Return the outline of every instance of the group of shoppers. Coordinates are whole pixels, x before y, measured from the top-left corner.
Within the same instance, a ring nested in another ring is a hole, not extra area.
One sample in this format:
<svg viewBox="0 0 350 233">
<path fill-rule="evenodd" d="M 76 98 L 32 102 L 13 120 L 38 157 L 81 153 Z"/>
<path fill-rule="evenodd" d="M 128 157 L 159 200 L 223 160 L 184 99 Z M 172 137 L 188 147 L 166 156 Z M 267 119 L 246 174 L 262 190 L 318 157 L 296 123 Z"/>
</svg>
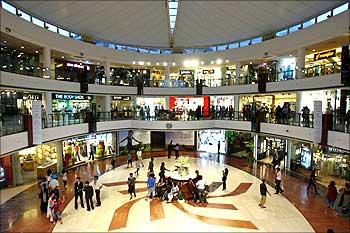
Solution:
<svg viewBox="0 0 350 233">
<path fill-rule="evenodd" d="M 80 199 L 80 204 L 82 208 L 85 208 L 83 198 L 84 195 L 86 204 L 87 207 L 87 211 L 90 211 L 94 209 L 94 207 L 99 207 L 101 204 L 100 194 L 102 186 L 102 183 L 98 180 L 98 176 L 94 176 L 94 177 L 93 181 L 89 182 L 87 179 L 83 184 L 80 177 L 76 177 L 76 180 L 74 184 L 74 198 L 75 204 L 74 204 L 76 211 L 78 208 L 78 199 Z M 93 197 L 95 193 L 96 202 L 95 206 L 93 202 Z"/>
</svg>

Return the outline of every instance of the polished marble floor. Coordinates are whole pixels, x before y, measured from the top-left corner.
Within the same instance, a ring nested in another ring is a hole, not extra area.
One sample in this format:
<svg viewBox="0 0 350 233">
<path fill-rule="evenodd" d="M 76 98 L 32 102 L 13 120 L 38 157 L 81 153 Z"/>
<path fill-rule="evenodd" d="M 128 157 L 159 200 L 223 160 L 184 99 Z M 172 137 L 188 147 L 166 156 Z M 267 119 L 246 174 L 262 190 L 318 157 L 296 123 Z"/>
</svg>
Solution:
<svg viewBox="0 0 350 233">
<path fill-rule="evenodd" d="M 233 166 L 227 166 L 230 170 L 227 192 L 222 192 L 220 187 L 210 194 L 213 197 L 208 199 L 210 204 L 204 208 L 181 202 L 170 204 L 144 200 L 145 170 L 140 175 L 137 186 L 141 191 L 137 194 L 140 199 L 131 204 L 128 199 L 128 195 L 124 194 L 126 189 L 125 180 L 128 172 L 133 170 L 125 168 L 126 157 L 117 157 L 117 170 L 106 173 L 111 160 L 97 161 L 71 170 L 68 175 L 68 190 L 61 192 L 66 201 L 63 205 L 65 209 L 63 214 L 64 224 L 58 225 L 50 224 L 45 216 L 40 213 L 40 202 L 38 198 L 38 186 L 34 185 L 0 205 L 0 217 L 1 232 L 37 232 L 68 231 L 72 228 L 79 226 L 78 232 L 87 227 L 82 224 L 86 222 L 91 229 L 86 229 L 91 232 L 94 227 L 106 228 L 104 231 L 130 231 L 137 230 L 146 231 L 150 225 L 154 229 L 161 229 L 169 231 L 179 231 L 183 230 L 192 231 L 200 230 L 205 231 L 247 231 L 251 232 L 268 231 L 281 228 L 281 222 L 286 227 L 279 231 L 291 231 L 291 229 L 308 228 L 303 231 L 326 232 L 329 227 L 338 232 L 347 232 L 350 227 L 350 221 L 338 215 L 333 211 L 326 208 L 324 204 L 324 195 L 318 196 L 306 192 L 307 182 L 283 173 L 283 178 L 285 191 L 283 196 L 268 196 L 267 209 L 259 209 L 257 205 L 259 197 L 257 186 L 259 182 L 256 177 L 266 177 L 269 184 L 273 185 L 274 175 L 270 166 L 259 164 L 255 166 L 249 166 L 244 159 L 222 156 L 218 165 L 215 156 L 210 157 L 207 153 L 191 152 L 184 153 L 190 157 L 200 158 L 193 164 L 204 169 L 200 172 L 205 176 L 208 171 L 207 183 L 217 182 L 221 180 L 221 171 L 225 164 Z M 102 193 L 103 203 L 101 209 L 96 209 L 92 212 L 80 209 L 76 211 L 71 209 L 72 191 L 73 182 L 76 176 L 91 180 L 95 174 L 102 175 L 101 179 L 113 183 L 106 183 Z M 171 167 L 171 162 L 166 157 L 166 151 L 159 151 L 144 154 L 144 158 L 155 157 L 160 157 L 167 163 L 167 167 Z M 156 164 L 155 171 L 157 172 L 160 164 Z M 112 218 L 120 213 L 121 218 Z M 251 227 L 250 229 L 238 227 L 240 226 Z M 95 218 L 102 222 L 96 224 Z M 108 205 L 106 211 L 100 211 Z M 285 223 L 280 218 L 289 220 Z M 252 229 L 252 224 L 259 229 Z M 176 225 L 177 230 L 170 227 Z M 109 188 L 113 192 L 106 192 Z M 265 214 L 271 218 L 264 218 Z"/>
<path fill-rule="evenodd" d="M 119 182 L 119 185 L 104 187 L 102 191 L 102 206 L 89 212 L 85 209 L 80 208 L 75 210 L 73 200 L 68 204 L 63 213 L 64 224 L 56 224 L 53 232 L 102 231 L 148 231 L 152 232 L 177 231 L 196 231 L 201 232 L 205 231 L 254 232 L 281 232 L 285 231 L 304 232 L 313 232 L 312 227 L 294 205 L 289 202 L 283 195 L 273 195 L 267 199 L 266 209 L 261 209 L 258 205 L 260 197 L 259 192 L 259 179 L 243 171 L 216 161 L 203 158 L 189 158 L 190 170 L 193 174 L 197 168 L 203 176 L 207 184 L 220 181 L 222 176 L 221 171 L 225 168 L 229 168 L 229 174 L 227 184 L 228 189 L 223 192 L 221 186 L 209 195 L 213 197 L 208 199 L 209 204 L 217 204 L 212 206 L 218 208 L 199 207 L 188 204 L 183 201 L 171 203 L 156 201 L 145 201 L 143 197 L 147 194 L 145 183 L 137 183 L 137 201 L 129 200 L 129 195 L 125 192 L 128 186 L 121 181 L 126 181 L 129 172 L 134 172 L 135 168 L 128 168 L 124 165 L 114 170 L 107 172 L 100 177 L 101 182 L 107 184 Z M 155 158 L 155 168 L 156 174 L 162 161 L 166 161 L 166 167 L 171 170 L 175 169 L 176 159 Z M 246 191 L 237 195 L 228 195 L 242 184 L 249 184 Z M 142 167 L 137 181 L 146 181 L 147 169 Z M 228 204 L 235 208 L 225 208 L 219 204 Z M 273 188 L 269 187 L 270 193 L 274 192 Z M 125 225 L 113 222 L 126 222 Z M 159 211 L 164 213 L 159 217 Z"/>
</svg>

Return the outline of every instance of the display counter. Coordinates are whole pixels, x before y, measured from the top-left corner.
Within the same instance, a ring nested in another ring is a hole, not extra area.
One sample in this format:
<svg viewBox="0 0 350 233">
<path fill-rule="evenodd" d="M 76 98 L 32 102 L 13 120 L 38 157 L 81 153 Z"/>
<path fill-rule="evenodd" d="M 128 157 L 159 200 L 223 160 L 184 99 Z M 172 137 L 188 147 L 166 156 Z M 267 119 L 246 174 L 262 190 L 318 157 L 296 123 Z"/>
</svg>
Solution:
<svg viewBox="0 0 350 233">
<path fill-rule="evenodd" d="M 48 164 L 44 164 L 37 167 L 37 176 L 39 179 L 44 178 L 46 177 L 47 173 L 47 172 L 50 168 L 53 173 L 57 172 L 57 163 L 46 163 Z"/>
</svg>

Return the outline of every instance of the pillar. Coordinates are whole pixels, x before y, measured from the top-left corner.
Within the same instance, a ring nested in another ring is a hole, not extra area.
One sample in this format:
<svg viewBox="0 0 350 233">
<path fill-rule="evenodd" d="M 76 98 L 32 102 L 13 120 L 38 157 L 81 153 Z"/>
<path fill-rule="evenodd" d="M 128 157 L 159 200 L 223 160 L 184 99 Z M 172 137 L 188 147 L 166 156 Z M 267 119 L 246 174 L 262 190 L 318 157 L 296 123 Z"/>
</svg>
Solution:
<svg viewBox="0 0 350 233">
<path fill-rule="evenodd" d="M 23 184 L 24 182 L 22 170 L 19 159 L 17 155 L 19 153 L 15 153 L 11 154 L 11 159 L 13 175 L 13 185 L 15 186 Z"/>
<path fill-rule="evenodd" d="M 236 78 L 236 79 L 240 77 L 240 75 L 241 63 L 240 62 L 236 62 L 235 65 L 236 69 L 235 67 L 236 76 L 235 74 Z"/>
<path fill-rule="evenodd" d="M 301 113 L 302 108 L 303 108 L 301 100 L 302 100 L 302 93 L 301 91 L 297 91 L 296 94 L 296 113 Z"/>
<path fill-rule="evenodd" d="M 258 134 L 255 134 L 254 137 L 254 151 L 253 149 L 254 157 L 255 161 L 257 161 L 258 157 L 258 136 L 259 138 Z"/>
<path fill-rule="evenodd" d="M 234 110 L 235 112 L 239 112 L 240 110 L 239 104 L 241 103 L 239 103 L 240 99 L 240 96 L 238 95 L 234 95 Z"/>
<path fill-rule="evenodd" d="M 50 77 L 51 75 L 51 52 L 50 48 L 46 47 L 44 47 L 42 51 L 42 57 L 41 55 L 42 60 L 43 70 L 43 78 L 47 78 L 48 79 L 52 78 L 54 79 L 56 77 Z"/>
<path fill-rule="evenodd" d="M 119 132 L 118 130 L 115 134 L 115 145 L 114 143 L 115 147 L 115 152 L 117 156 L 120 154 L 120 147 L 119 140 L 120 142 L 119 136 Z"/>
<path fill-rule="evenodd" d="M 164 99 L 165 97 L 165 104 L 164 108 L 167 109 L 169 109 L 170 105 L 170 100 L 169 96 L 165 96 Z"/>
<path fill-rule="evenodd" d="M 164 69 L 165 81 L 164 79 L 165 83 L 164 81 L 165 85 L 165 87 L 170 87 L 173 85 L 171 84 L 170 83 L 170 70 L 169 66 L 165 66 Z"/>
<path fill-rule="evenodd" d="M 59 175 L 62 171 L 63 167 L 63 146 L 62 141 L 56 141 L 54 146 L 57 148 L 57 171 Z"/>
<path fill-rule="evenodd" d="M 104 70 L 106 79 L 105 83 L 106 85 L 110 85 L 110 62 L 105 62 L 104 66 Z"/>
<path fill-rule="evenodd" d="M 297 51 L 297 60 L 296 65 L 298 69 L 296 73 L 296 78 L 302 78 L 304 77 L 304 73 L 302 71 L 303 68 L 305 68 L 305 49 L 303 48 L 299 48 Z"/>
<path fill-rule="evenodd" d="M 293 145 L 291 140 L 289 138 L 287 141 L 287 158 L 285 158 L 285 169 L 289 171 L 290 171 L 291 167 L 291 162 L 293 155 Z"/>
<path fill-rule="evenodd" d="M 47 115 L 48 114 L 52 114 L 52 92 L 46 92 L 42 95 L 43 99 L 43 102 L 42 102 L 46 110 Z"/>
<path fill-rule="evenodd" d="M 104 112 L 110 112 L 111 110 L 111 96 L 107 95 L 108 96 L 96 96 L 96 101 L 97 111 L 100 111 L 99 106 L 101 107 L 101 111 Z"/>
</svg>

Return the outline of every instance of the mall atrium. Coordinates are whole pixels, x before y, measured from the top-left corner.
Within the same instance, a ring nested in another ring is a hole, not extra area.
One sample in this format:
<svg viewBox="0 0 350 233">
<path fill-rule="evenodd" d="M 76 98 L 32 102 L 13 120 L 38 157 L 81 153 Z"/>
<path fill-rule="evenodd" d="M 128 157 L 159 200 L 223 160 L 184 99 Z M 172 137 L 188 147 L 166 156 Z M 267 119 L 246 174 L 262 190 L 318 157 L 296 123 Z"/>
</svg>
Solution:
<svg viewBox="0 0 350 233">
<path fill-rule="evenodd" d="M 350 61 L 349 1 L 196 1 L 174 0 L 142 1 L 27 1 L 1 0 L 0 56 L 1 60 L 0 189 L 0 232 L 323 232 L 350 232 Z"/>
</svg>

